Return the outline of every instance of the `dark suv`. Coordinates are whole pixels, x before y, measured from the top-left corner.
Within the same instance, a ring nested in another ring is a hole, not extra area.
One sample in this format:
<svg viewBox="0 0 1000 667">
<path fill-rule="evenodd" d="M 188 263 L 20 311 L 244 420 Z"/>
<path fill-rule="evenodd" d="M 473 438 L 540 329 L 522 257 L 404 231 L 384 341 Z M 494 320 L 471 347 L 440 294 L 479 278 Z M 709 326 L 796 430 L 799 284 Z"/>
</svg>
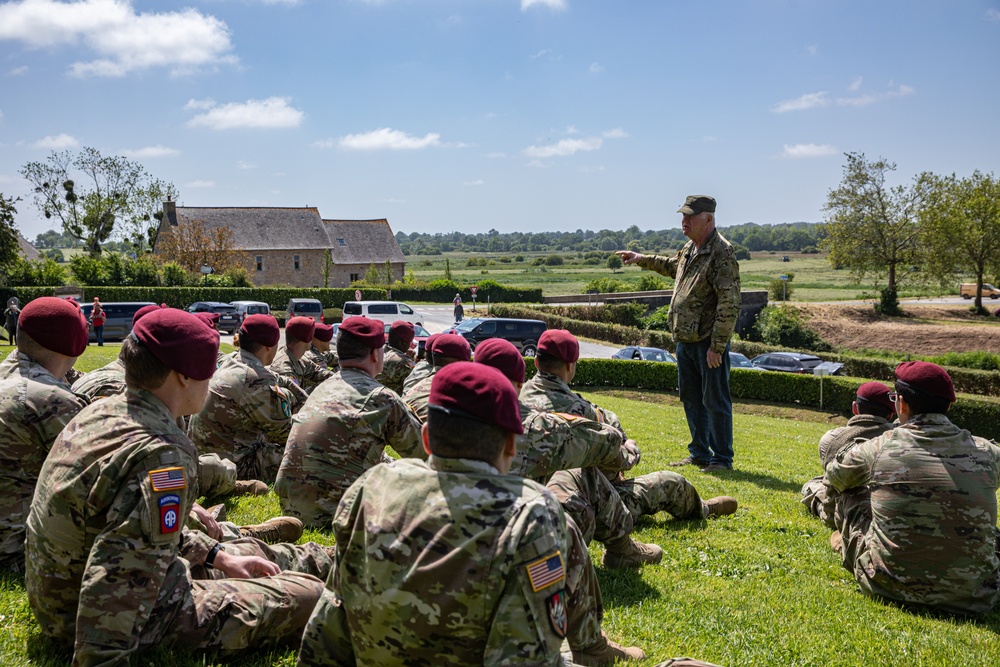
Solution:
<svg viewBox="0 0 1000 667">
<path fill-rule="evenodd" d="M 220 315 L 218 326 L 221 333 L 232 334 L 240 327 L 240 317 L 235 307 L 228 303 L 203 301 L 191 304 L 186 310 L 192 313 L 204 312 L 211 313 L 216 313 Z"/>
<path fill-rule="evenodd" d="M 500 338 L 510 341 L 524 356 L 531 357 L 536 355 L 538 339 L 546 329 L 546 325 L 543 321 L 535 320 L 504 318 L 472 318 L 466 320 L 447 332 L 462 335 L 474 350 L 479 343 L 491 338 Z"/>
<path fill-rule="evenodd" d="M 101 304 L 106 316 L 106 321 L 104 326 L 103 335 L 106 340 L 123 340 L 132 330 L 132 320 L 136 312 L 141 308 L 148 305 L 157 305 L 151 302 L 109 302 Z M 81 310 L 89 322 L 93 307 L 93 303 L 81 305 Z M 93 327 L 89 326 L 90 331 L 89 340 L 93 342 L 97 340 Z"/>
<path fill-rule="evenodd" d="M 757 356 L 752 361 L 753 366 L 766 370 L 790 372 L 802 374 L 811 373 L 813 369 L 823 363 L 821 359 L 815 356 L 803 353 L 791 352 L 772 352 Z"/>
</svg>

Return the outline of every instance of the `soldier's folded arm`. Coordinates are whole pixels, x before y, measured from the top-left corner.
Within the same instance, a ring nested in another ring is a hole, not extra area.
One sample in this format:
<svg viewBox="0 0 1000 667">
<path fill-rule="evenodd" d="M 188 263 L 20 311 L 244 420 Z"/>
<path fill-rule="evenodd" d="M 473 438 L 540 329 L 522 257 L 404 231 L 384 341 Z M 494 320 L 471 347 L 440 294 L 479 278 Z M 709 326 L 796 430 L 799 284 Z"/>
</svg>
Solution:
<svg viewBox="0 0 1000 667">
<path fill-rule="evenodd" d="M 391 391 L 383 388 L 379 392 L 383 400 L 391 400 L 391 406 L 387 426 L 388 444 L 401 456 L 405 457 L 418 458 L 426 460 L 427 455 L 423 448 L 420 434 L 422 426 L 420 420 L 411 408 Z"/>
<path fill-rule="evenodd" d="M 870 482 L 870 474 L 875 460 L 887 436 L 891 437 L 891 433 L 864 442 L 852 447 L 845 447 L 838 453 L 836 457 L 827 467 L 824 478 L 824 483 L 839 493 L 866 485 Z"/>
</svg>

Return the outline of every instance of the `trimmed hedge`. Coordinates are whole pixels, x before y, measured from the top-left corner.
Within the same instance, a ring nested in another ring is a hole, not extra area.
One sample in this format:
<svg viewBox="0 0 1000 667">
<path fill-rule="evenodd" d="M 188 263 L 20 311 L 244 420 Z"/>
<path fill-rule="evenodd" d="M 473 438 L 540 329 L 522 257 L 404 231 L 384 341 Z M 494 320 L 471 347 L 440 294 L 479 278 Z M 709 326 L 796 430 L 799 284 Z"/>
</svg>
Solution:
<svg viewBox="0 0 1000 667">
<path fill-rule="evenodd" d="M 581 358 L 577 364 L 577 373 L 572 384 L 576 387 L 611 387 L 668 391 L 677 391 L 677 366 L 671 363 Z M 730 386 L 733 398 L 797 405 L 820 409 L 820 378 L 809 375 L 774 372 L 765 372 L 735 368 L 731 371 Z M 1000 400 L 961 395 L 947 414 L 954 423 L 976 435 L 994 440 L 1000 439 Z M 858 387 L 868 380 L 864 378 L 829 376 L 822 379 L 822 409 L 848 416 Z M 526 359 L 528 377 L 536 373 L 532 359 Z"/>
</svg>

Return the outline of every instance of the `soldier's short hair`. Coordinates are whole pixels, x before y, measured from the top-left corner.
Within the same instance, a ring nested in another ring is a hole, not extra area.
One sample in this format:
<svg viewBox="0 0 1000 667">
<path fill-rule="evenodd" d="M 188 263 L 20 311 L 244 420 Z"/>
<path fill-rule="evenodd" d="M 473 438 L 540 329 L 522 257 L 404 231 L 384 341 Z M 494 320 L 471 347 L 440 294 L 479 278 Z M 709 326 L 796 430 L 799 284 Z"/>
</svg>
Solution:
<svg viewBox="0 0 1000 667">
<path fill-rule="evenodd" d="M 409 342 L 404 343 L 397 331 L 391 329 L 387 338 L 389 345 L 401 351 L 406 352 L 409 347 Z"/>
<path fill-rule="evenodd" d="M 163 385 L 170 372 L 170 368 L 164 364 L 144 345 L 130 335 L 123 340 L 121 351 L 119 356 L 126 370 L 125 378 L 127 386 L 148 391 L 157 389 Z"/>
<path fill-rule="evenodd" d="M 492 463 L 498 460 L 503 450 L 507 435 L 503 428 L 471 417 L 464 417 L 430 409 L 427 416 L 428 435 L 431 453 L 444 458 L 468 458 Z"/>
<path fill-rule="evenodd" d="M 537 366 L 540 371 L 553 372 L 559 371 L 566 366 L 566 362 L 552 355 L 540 351 L 536 353 L 536 360 Z"/>
<path fill-rule="evenodd" d="M 854 401 L 858 408 L 858 413 L 863 414 L 877 416 L 887 420 L 893 414 L 894 410 L 889 409 L 882 405 L 859 396 L 856 396 Z"/>
<path fill-rule="evenodd" d="M 36 341 L 19 326 L 16 333 L 16 346 L 18 351 L 38 361 L 48 357 L 51 353 L 44 347 Z"/>
<path fill-rule="evenodd" d="M 367 342 L 345 330 L 341 329 L 338 333 L 337 340 L 337 351 L 338 355 L 341 360 L 349 360 L 363 359 L 369 356 L 373 349 Z"/>
<path fill-rule="evenodd" d="M 933 396 L 914 387 L 897 382 L 895 385 L 895 390 L 905 400 L 909 407 L 912 415 L 932 413 L 946 413 L 950 405 L 950 400 L 937 396 Z"/>
<path fill-rule="evenodd" d="M 266 346 L 256 341 L 247 336 L 241 336 L 239 339 L 239 348 L 250 354 L 255 354 Z"/>
</svg>

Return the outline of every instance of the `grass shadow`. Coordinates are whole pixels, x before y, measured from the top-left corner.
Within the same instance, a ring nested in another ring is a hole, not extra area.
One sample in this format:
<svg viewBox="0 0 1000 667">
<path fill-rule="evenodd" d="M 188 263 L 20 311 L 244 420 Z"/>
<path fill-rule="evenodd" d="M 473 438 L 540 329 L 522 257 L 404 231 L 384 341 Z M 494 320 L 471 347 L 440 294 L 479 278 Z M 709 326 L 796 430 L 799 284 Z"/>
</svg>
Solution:
<svg viewBox="0 0 1000 667">
<path fill-rule="evenodd" d="M 603 601 L 606 607 L 624 607 L 635 606 L 660 597 L 661 592 L 643 578 L 641 568 L 629 569 L 613 569 L 598 567 L 596 571 Z"/>
<path fill-rule="evenodd" d="M 711 475 L 717 477 L 721 480 L 729 480 L 741 482 L 747 482 L 762 488 L 776 491 L 795 492 L 800 492 L 802 488 L 802 483 L 784 480 L 769 475 L 736 469 L 707 472 L 702 474 Z"/>
</svg>

